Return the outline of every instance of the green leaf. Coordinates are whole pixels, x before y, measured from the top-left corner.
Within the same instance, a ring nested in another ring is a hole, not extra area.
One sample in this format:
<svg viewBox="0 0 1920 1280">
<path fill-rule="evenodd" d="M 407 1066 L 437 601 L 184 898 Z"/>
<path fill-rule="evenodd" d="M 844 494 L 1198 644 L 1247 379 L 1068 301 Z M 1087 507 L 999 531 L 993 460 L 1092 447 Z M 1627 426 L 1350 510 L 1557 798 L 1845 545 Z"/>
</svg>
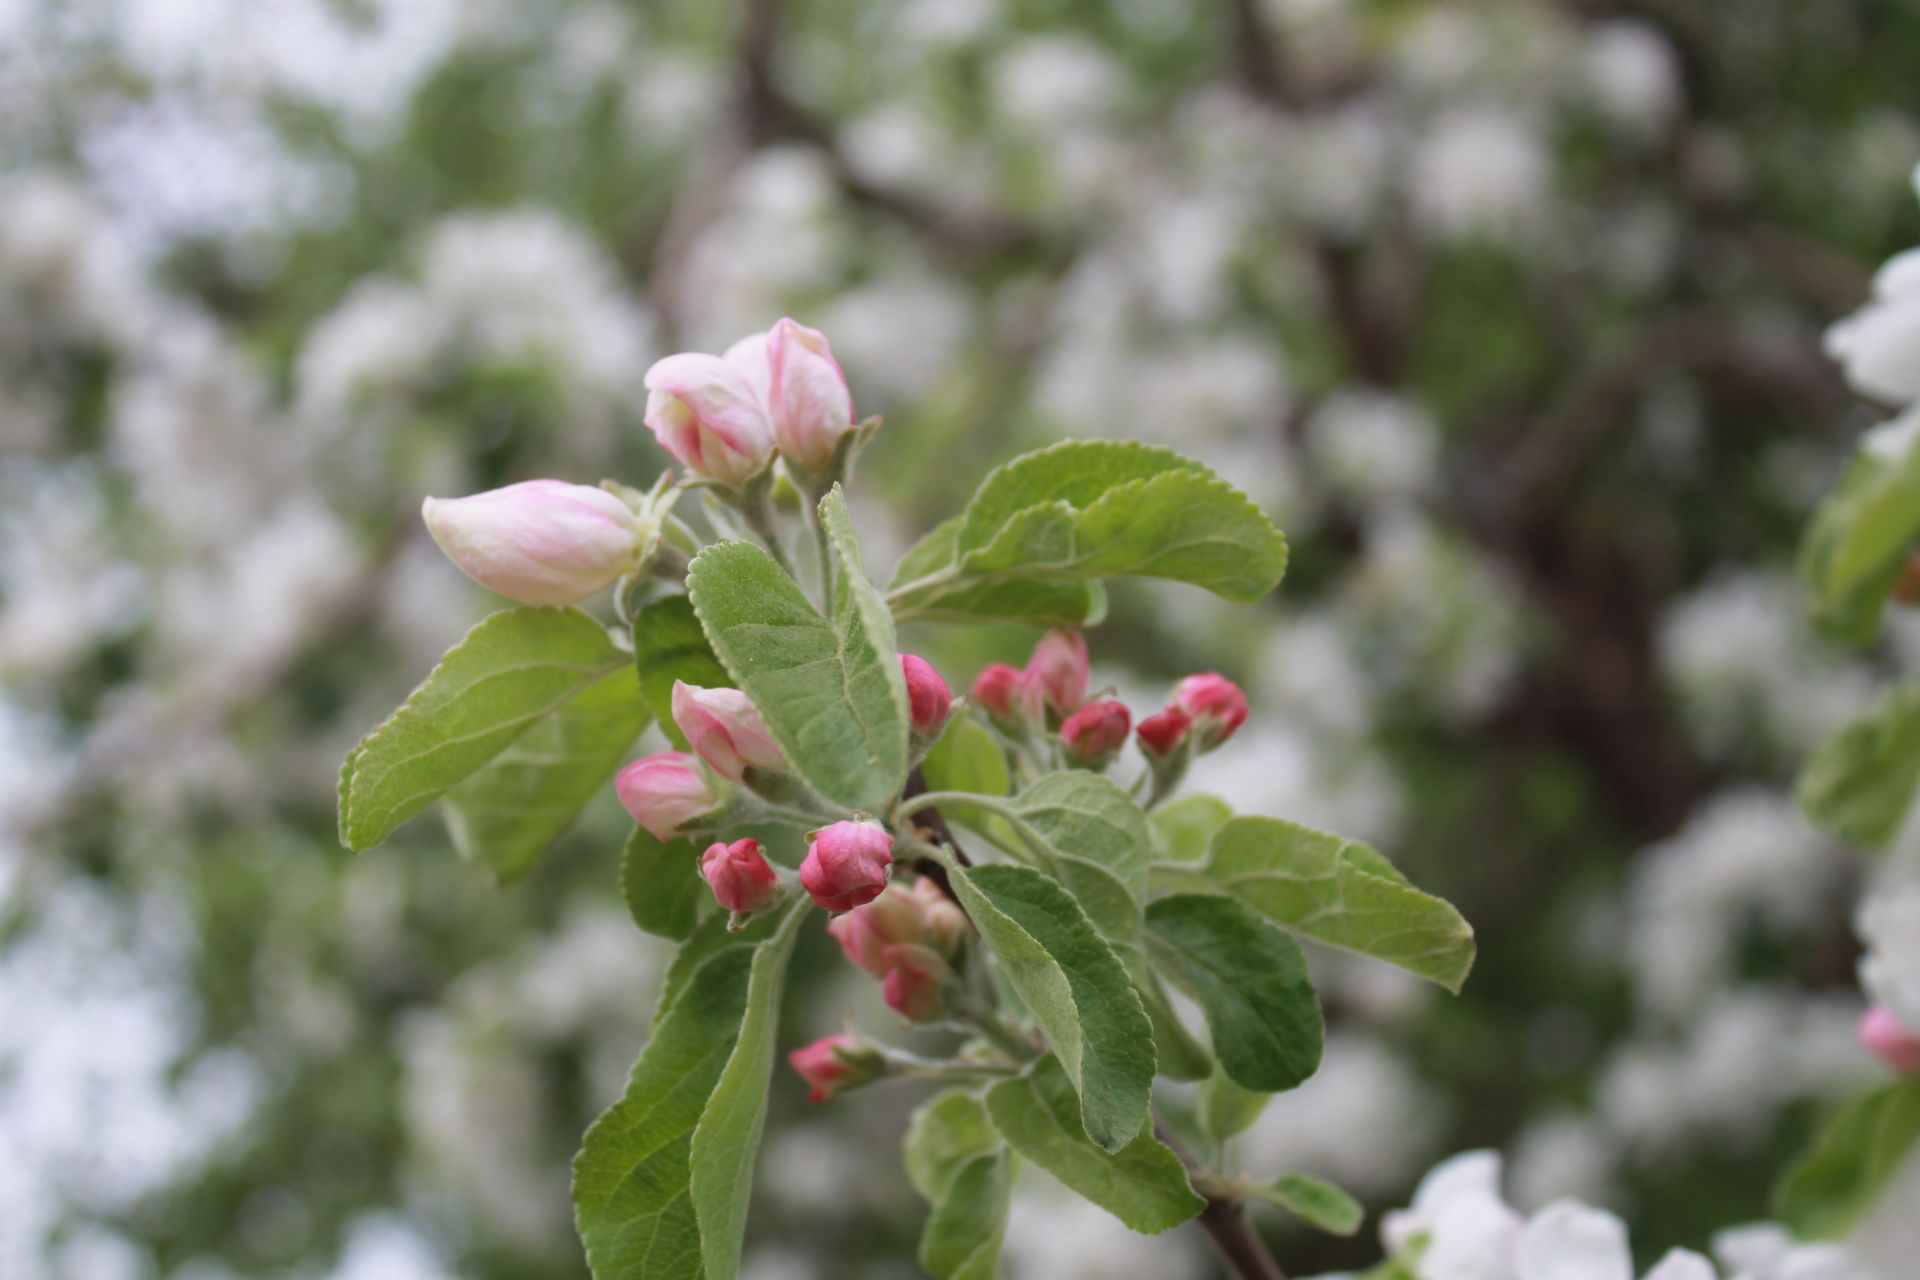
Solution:
<svg viewBox="0 0 1920 1280">
<path fill-rule="evenodd" d="M 959 519 L 939 526 L 909 552 L 895 576 L 890 597 L 899 616 L 1007 617 L 1035 622 L 1034 588 L 1126 576 L 1160 577 L 1198 585 L 1236 602 L 1251 603 L 1274 589 L 1285 570 L 1285 538 L 1247 498 L 1200 464 L 1169 450 L 1130 442 L 1080 441 L 1060 444 L 1018 458 L 989 474 Z M 1048 606 L 1069 614 L 1079 609 L 1079 600 L 1047 596 Z"/>
<path fill-rule="evenodd" d="M 1147 819 L 1129 793 L 1103 775 L 1075 770 L 1046 775 L 1024 790 L 1010 806 L 1040 836 L 1059 859 L 1092 866 L 1120 883 L 1133 900 L 1144 903 L 1151 850 Z"/>
<path fill-rule="evenodd" d="M 1920 783 L 1920 682 L 1909 682 L 1893 689 L 1867 713 L 1849 723 L 1821 744 L 1799 777 L 1796 798 L 1812 822 L 1844 838 L 1871 847 L 1883 847 L 1899 832 Z"/>
<path fill-rule="evenodd" d="M 1295 934 L 1392 963 L 1457 993 L 1474 960 L 1473 930 L 1447 902 L 1416 889 L 1379 853 L 1362 844 L 1269 817 L 1240 817 L 1227 822 L 1214 837 L 1210 859 L 1202 875 L 1182 873 L 1178 886 L 1185 891 L 1230 894 Z"/>
<path fill-rule="evenodd" d="M 1203 1132 L 1216 1142 L 1223 1142 L 1246 1130 L 1256 1121 L 1271 1099 L 1271 1094 L 1241 1087 L 1222 1071 L 1217 1071 L 1200 1083 L 1197 1093 L 1197 1115 Z"/>
<path fill-rule="evenodd" d="M 920 766 L 929 791 L 962 791 L 1003 798 L 1012 791 L 1005 752 L 992 732 L 968 716 L 958 715 L 952 718 L 942 736 L 929 751 Z"/>
<path fill-rule="evenodd" d="M 947 582 L 914 617 L 933 620 L 970 621 L 996 619 L 1046 626 L 1092 627 L 1104 619 L 1107 608 L 1106 591 L 1096 582 L 1066 579 L 1014 581 L 1006 580 L 970 585 L 956 580 Z M 925 577 L 949 575 L 963 518 L 957 516 L 937 526 L 909 549 L 894 572 L 889 595 Z"/>
<path fill-rule="evenodd" d="M 637 825 L 630 835 L 621 861 L 621 882 L 624 897 L 633 920 L 644 931 L 683 942 L 691 936 L 699 920 L 702 905 L 709 900 L 708 887 L 698 868 L 699 851 L 685 838 L 662 842 Z"/>
<path fill-rule="evenodd" d="M 703 1251 L 705 1280 L 734 1280 L 738 1273 L 756 1156 L 763 1136 L 782 991 L 794 941 L 809 904 L 802 898 L 789 906 L 773 938 L 754 952 L 744 1014 L 730 1058 L 699 1119 L 691 1143 L 691 1193 Z"/>
<path fill-rule="evenodd" d="M 904 1157 L 909 1179 L 923 1198 L 937 1203 L 959 1169 L 980 1155 L 993 1153 L 1004 1145 L 988 1114 L 984 1100 L 976 1093 L 952 1088 L 933 1097 L 916 1109 L 910 1120 L 904 1144 Z"/>
<path fill-rule="evenodd" d="M 731 687 L 732 679 L 712 651 L 689 597 L 675 594 L 652 602 L 639 609 L 633 624 L 634 660 L 642 693 L 654 717 L 676 748 L 687 751 L 688 743 L 672 717 L 671 692 L 676 680 L 704 688 Z"/>
<path fill-rule="evenodd" d="M 941 1280 L 994 1280 L 1010 1205 L 1012 1173 L 1010 1158 L 1003 1152 L 973 1159 L 960 1168 L 937 1203 L 923 1233 L 918 1255 L 922 1268 Z"/>
<path fill-rule="evenodd" d="M 1013 1149 L 1137 1232 L 1153 1235 L 1193 1218 L 1206 1207 L 1206 1200 L 1193 1190 L 1180 1158 L 1142 1124 L 1120 1148 L 1104 1150 L 1089 1140 L 1079 1120 L 1073 1087 L 1057 1059 L 1051 1056 L 1042 1059 L 1021 1077 L 996 1084 L 987 1093 L 987 1105 L 995 1125 Z"/>
<path fill-rule="evenodd" d="M 1825 1128 L 1812 1151 L 1790 1168 L 1775 1190 L 1775 1214 L 1803 1238 L 1826 1239 L 1842 1237 L 1870 1211 L 1891 1178 L 1920 1143 L 1920 1078 L 1908 1078 L 1882 1087 L 1846 1105 Z"/>
<path fill-rule="evenodd" d="M 1152 1027 L 1156 1053 L 1158 1074 L 1177 1081 L 1199 1081 L 1208 1078 L 1214 1070 L 1214 1062 L 1207 1050 L 1188 1032 L 1175 1011 L 1164 988 L 1140 949 L 1136 945 L 1126 948 L 1122 955 Z"/>
<path fill-rule="evenodd" d="M 1324 1032 L 1321 1012 L 1298 944 L 1237 900 L 1217 895 L 1184 894 L 1157 899 L 1146 912 L 1146 949 L 1156 968 L 1202 1007 L 1211 1031 L 1216 1055 L 1227 1074 L 1243 1087 L 1272 1093 L 1294 1088 L 1311 1076 L 1320 1064 Z"/>
<path fill-rule="evenodd" d="M 1912 414 L 1868 432 L 1842 478 L 1815 514 L 1801 549 L 1799 568 L 1801 580 L 1811 597 L 1816 621 L 1833 635 L 1859 645 L 1877 636 L 1886 604 L 1916 537 L 1920 537 L 1920 433 L 1911 430 Z"/>
<path fill-rule="evenodd" d="M 353 851 L 370 849 L 457 784 L 486 765 L 537 722 L 560 709 L 585 690 L 626 665 L 628 659 L 598 622 L 578 610 L 528 607 L 498 612 L 479 623 L 452 649 L 402 705 L 348 754 L 342 768 L 339 792 L 339 831 L 342 844 Z"/>
<path fill-rule="evenodd" d="M 1000 963 L 1008 981 L 1038 1021 L 1080 1095 L 1081 1121 L 1095 1143 L 1115 1152 L 1136 1136 L 1146 1122 L 1155 1063 L 1152 1029 L 1123 964 L 1071 896 L 1059 884 L 1028 868 L 1002 864 L 956 870 L 952 880 L 962 903 Z"/>
<path fill-rule="evenodd" d="M 1180 797 L 1160 805 L 1150 818 L 1160 853 L 1169 860 L 1195 862 L 1205 859 L 1217 830 L 1233 817 L 1232 809 L 1223 801 L 1210 795 L 1196 793 Z"/>
<path fill-rule="evenodd" d="M 441 809 L 454 845 L 462 856 L 488 869 L 503 884 L 523 876 L 612 776 L 650 717 L 630 670 L 621 667 L 587 687 L 552 714 L 533 724 L 490 762 L 446 793 Z"/>
<path fill-rule="evenodd" d="M 767 1091 L 759 1062 L 769 1056 L 780 978 L 803 912 L 796 907 L 761 919 L 742 933 L 727 934 L 719 916 L 681 952 L 691 963 L 670 979 L 651 1034 L 633 1070 L 625 1095 L 590 1126 L 572 1171 L 576 1222 L 595 1280 L 731 1280 L 738 1257 L 737 1217 L 745 1206 L 738 1189 L 750 1175 Z"/>
<path fill-rule="evenodd" d="M 846 526 L 844 504 L 835 490 L 821 503 L 821 514 L 839 562 L 833 623 L 822 618 L 801 590 L 764 549 L 745 542 L 724 542 L 707 547 L 691 564 L 688 580 L 693 603 L 714 650 L 738 687 L 749 695 L 797 772 L 821 797 L 850 810 L 881 810 L 900 790 L 908 770 L 908 727 L 905 688 L 887 610 L 861 569 Z"/>
<path fill-rule="evenodd" d="M 1365 1217 L 1364 1208 L 1349 1193 L 1328 1181 L 1302 1174 L 1285 1174 L 1269 1186 L 1251 1188 L 1250 1193 L 1329 1233 L 1341 1236 L 1351 1236 L 1357 1232 Z"/>
</svg>

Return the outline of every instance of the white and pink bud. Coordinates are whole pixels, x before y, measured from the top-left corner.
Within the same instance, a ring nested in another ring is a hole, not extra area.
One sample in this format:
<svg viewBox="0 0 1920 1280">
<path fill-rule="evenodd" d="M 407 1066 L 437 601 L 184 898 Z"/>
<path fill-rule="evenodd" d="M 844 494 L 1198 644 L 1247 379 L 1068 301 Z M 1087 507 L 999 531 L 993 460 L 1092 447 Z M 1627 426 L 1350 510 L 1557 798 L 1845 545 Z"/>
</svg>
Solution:
<svg viewBox="0 0 1920 1280">
<path fill-rule="evenodd" d="M 1178 707 L 1170 707 L 1140 721 L 1135 732 L 1143 750 L 1152 758 L 1163 760 L 1174 755 L 1185 743 L 1192 728 L 1192 718 Z"/>
<path fill-rule="evenodd" d="M 701 858 L 700 868 L 719 905 L 728 911 L 743 914 L 759 910 L 772 901 L 778 892 L 778 875 L 764 855 L 757 839 L 749 837 L 729 843 L 715 842 L 706 849 Z"/>
<path fill-rule="evenodd" d="M 926 740 L 940 735 L 951 712 L 952 696 L 950 688 L 932 665 L 916 655 L 902 653 L 900 657 L 908 699 L 910 724 L 913 734 Z"/>
<path fill-rule="evenodd" d="M 892 838 L 883 826 L 869 821 L 839 821 L 813 834 L 799 873 L 801 883 L 819 907 L 833 913 L 845 912 L 873 901 L 885 890 L 892 858 Z"/>
<path fill-rule="evenodd" d="M 1184 678 L 1176 685 L 1169 706 L 1176 707 L 1190 717 L 1196 734 L 1196 746 L 1199 751 L 1208 751 L 1225 743 L 1249 716 L 1249 706 L 1246 696 L 1236 684 L 1217 673 L 1203 673 Z"/>
<path fill-rule="evenodd" d="M 872 1081 L 885 1073 L 885 1064 L 879 1054 L 843 1032 L 825 1037 L 788 1054 L 789 1065 L 810 1088 L 807 1101 L 814 1103 L 827 1101 L 843 1090 Z"/>
<path fill-rule="evenodd" d="M 648 371 L 644 382 L 650 393 L 644 419 L 663 448 L 695 474 L 729 486 L 739 487 L 762 471 L 771 459 L 775 439 L 761 399 L 746 372 L 734 361 L 701 353 L 684 353 L 663 358 Z"/>
<path fill-rule="evenodd" d="M 1875 1004 L 1866 1011 L 1858 1026 L 1858 1036 L 1863 1046 L 1897 1072 L 1904 1075 L 1920 1074 L 1920 1035 L 1905 1025 L 1889 1007 L 1883 1004 Z"/>
<path fill-rule="evenodd" d="M 722 776 L 734 782 L 743 782 L 748 768 L 767 773 L 785 773 L 789 763 L 748 696 L 739 690 L 721 688 L 707 689 L 676 680 L 671 695 L 672 717 L 695 753 Z"/>
<path fill-rule="evenodd" d="M 660 841 L 671 840 L 682 828 L 721 809 L 725 799 L 708 778 L 695 757 L 687 753 L 670 751 L 645 756 L 626 765 L 615 778 L 618 797 L 635 821 Z"/>
<path fill-rule="evenodd" d="M 946 959 L 928 947 L 912 944 L 893 944 L 884 949 L 885 972 L 882 982 L 882 996 L 888 1005 L 908 1021 L 927 1021 L 943 1016 L 947 1010 L 948 998 L 957 985 L 957 977 Z"/>
<path fill-rule="evenodd" d="M 993 663 L 982 670 L 972 686 L 971 696 L 1004 731 L 1018 734 L 1042 717 L 1044 707 L 1044 695 L 1039 682 L 1026 671 L 1001 663 Z"/>
<path fill-rule="evenodd" d="M 847 381 L 824 334 L 784 317 L 768 331 L 743 340 L 728 351 L 727 358 L 749 372 L 749 378 L 764 399 L 777 448 L 788 461 L 805 472 L 819 473 L 830 466 L 844 436 L 855 427 L 854 407 Z"/>
<path fill-rule="evenodd" d="M 1035 645 L 1026 670 L 1038 683 L 1047 704 L 1061 716 L 1072 715 L 1085 701 L 1089 685 L 1090 669 L 1088 652 L 1084 636 L 1076 630 L 1057 628 L 1049 632 Z"/>
<path fill-rule="evenodd" d="M 1107 699 L 1085 703 L 1062 724 L 1060 735 L 1068 762 L 1075 767 L 1096 770 L 1105 768 L 1115 760 L 1127 741 L 1132 727 L 1129 709 L 1119 701 Z"/>
<path fill-rule="evenodd" d="M 626 502 L 604 489 L 541 478 L 457 499 L 426 498 L 421 514 L 436 543 L 461 570 L 481 585 L 519 603 L 548 606 L 569 605 L 590 596 L 638 566 L 644 540 L 643 524 Z"/>
<path fill-rule="evenodd" d="M 837 916 L 827 923 L 829 932 L 840 945 L 848 961 L 876 977 L 883 977 L 886 969 L 884 954 L 887 947 L 899 944 L 927 945 L 949 959 L 956 958 L 969 927 L 966 918 L 930 878 L 921 877 L 908 886 L 890 883 L 873 901 Z"/>
</svg>

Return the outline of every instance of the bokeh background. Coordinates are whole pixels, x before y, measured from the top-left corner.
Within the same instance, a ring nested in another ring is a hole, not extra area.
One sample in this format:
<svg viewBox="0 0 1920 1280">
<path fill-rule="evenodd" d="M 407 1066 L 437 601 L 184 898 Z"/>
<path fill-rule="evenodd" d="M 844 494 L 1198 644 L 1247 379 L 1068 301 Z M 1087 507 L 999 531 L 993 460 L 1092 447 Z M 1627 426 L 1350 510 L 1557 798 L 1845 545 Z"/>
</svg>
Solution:
<svg viewBox="0 0 1920 1280">
<path fill-rule="evenodd" d="M 828 332 L 863 412 L 887 416 L 854 496 L 876 572 L 1011 452 L 1065 435 L 1159 440 L 1206 458 L 1275 514 L 1294 546 L 1282 591 L 1248 610 L 1185 589 L 1122 585 L 1093 644 L 1099 674 L 1148 707 L 1179 673 L 1218 668 L 1246 684 L 1259 710 L 1206 780 L 1242 810 L 1292 817 L 1371 841 L 1475 922 L 1482 959 L 1458 1000 L 1376 965 L 1316 956 L 1332 1028 L 1321 1077 L 1273 1104 L 1236 1153 L 1253 1171 L 1315 1170 L 1388 1207 L 1445 1152 L 1499 1146 L 1522 1206 L 1574 1193 L 1625 1213 L 1647 1254 L 1765 1214 L 1768 1183 L 1829 1103 L 1875 1075 L 1853 1038 L 1852 856 L 1805 825 L 1784 785 L 1809 748 L 1894 673 L 1920 671 L 1920 628 L 1896 624 L 1879 651 L 1841 654 L 1810 633 L 1789 567 L 1799 528 L 1871 414 L 1822 356 L 1823 328 L 1866 298 L 1872 265 L 1920 238 L 1920 8 L 1879 0 L 0 0 L 0 1277 L 93 1280 L 531 1280 L 584 1276 L 566 1197 L 566 1162 L 637 1051 L 665 953 L 625 918 L 615 868 L 626 819 L 607 796 L 523 884 L 498 890 L 427 816 L 382 849 L 350 859 L 333 835 L 338 760 L 493 602 L 439 558 L 416 518 L 419 500 L 541 475 L 647 482 L 665 462 L 640 422 L 643 372 L 662 353 L 723 346 L 787 313 Z M 892 1154 L 912 1094 L 877 1092 L 814 1110 L 781 1078 L 750 1231 L 751 1280 L 908 1277 L 920 1215 Z M 1036 1177 L 1021 1187 L 1006 1258 L 1022 1280 L 1201 1280 L 1214 1272 L 1195 1231 L 1145 1241 Z M 890 1016 L 819 936 L 793 993 L 790 1039 Z M 961 685 L 989 658 L 1021 659 L 1032 633 L 933 629 L 906 638 Z M 1378 1244 L 1315 1237 L 1262 1219 L 1290 1274 L 1368 1262 Z"/>
</svg>

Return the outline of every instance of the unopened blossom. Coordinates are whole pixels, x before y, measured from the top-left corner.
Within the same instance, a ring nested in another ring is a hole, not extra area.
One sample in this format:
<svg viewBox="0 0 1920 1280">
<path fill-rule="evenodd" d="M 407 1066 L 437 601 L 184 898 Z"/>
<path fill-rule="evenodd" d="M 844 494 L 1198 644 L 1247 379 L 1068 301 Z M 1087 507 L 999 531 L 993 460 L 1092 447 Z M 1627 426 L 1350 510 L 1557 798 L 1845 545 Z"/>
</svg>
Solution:
<svg viewBox="0 0 1920 1280">
<path fill-rule="evenodd" d="M 1236 684 L 1217 673 L 1203 673 L 1184 678 L 1176 686 L 1169 705 L 1177 708 L 1190 717 L 1197 737 L 1197 748 L 1203 752 L 1224 744 L 1248 718 L 1249 706 L 1245 694 Z"/>
<path fill-rule="evenodd" d="M 842 1033 L 827 1036 L 788 1054 L 789 1065 L 810 1087 L 807 1101 L 817 1103 L 829 1100 L 843 1089 L 869 1080 L 876 1074 L 878 1065 L 873 1055 L 850 1036 Z"/>
<path fill-rule="evenodd" d="M 964 915 L 930 878 L 920 877 L 910 885 L 890 884 L 872 901 L 833 918 L 827 926 L 850 963 L 881 979 L 887 971 L 885 950 L 900 943 L 929 946 L 950 959 L 956 957 L 969 926 Z"/>
<path fill-rule="evenodd" d="M 1889 260 L 1874 278 L 1873 299 L 1864 308 L 1832 326 L 1825 337 L 1828 354 L 1843 364 L 1848 382 L 1861 393 L 1899 406 L 1920 400 L 1920 249 L 1912 249 Z"/>
<path fill-rule="evenodd" d="M 1116 700 L 1098 700 L 1085 704 L 1062 724 L 1060 735 L 1068 762 L 1079 768 L 1101 769 L 1112 763 L 1126 743 L 1131 729 L 1131 716 L 1126 705 Z"/>
<path fill-rule="evenodd" d="M 886 887 L 891 860 L 892 838 L 883 826 L 869 821 L 841 821 L 813 834 L 799 873 L 802 884 L 819 907 L 833 913 L 845 912 L 875 900 Z"/>
<path fill-rule="evenodd" d="M 715 842 L 706 849 L 701 858 L 701 871 L 720 906 L 731 912 L 745 913 L 758 910 L 771 902 L 778 890 L 778 877 L 755 838 L 748 837 L 729 843 Z"/>
<path fill-rule="evenodd" d="M 741 783 L 748 768 L 768 773 L 787 772 L 787 759 L 748 696 L 737 689 L 705 688 L 676 680 L 671 695 L 672 716 L 694 752 L 718 773 L 732 781 Z"/>
<path fill-rule="evenodd" d="M 1885 1005 L 1876 1004 L 1868 1009 L 1859 1022 L 1858 1033 L 1861 1044 L 1900 1074 L 1920 1074 L 1920 1035 L 1906 1025 Z"/>
<path fill-rule="evenodd" d="M 939 733 L 944 726 L 951 710 L 952 696 L 950 688 L 934 667 L 924 659 L 912 654 L 901 654 L 900 658 L 909 704 L 909 715 L 912 732 L 923 738 L 929 738 Z"/>
<path fill-rule="evenodd" d="M 1017 732 L 1041 717 L 1044 695 L 1039 682 L 1026 671 L 1001 663 L 994 663 L 984 668 L 973 684 L 971 692 L 974 701 L 984 708 L 992 719 L 1005 730 Z"/>
<path fill-rule="evenodd" d="M 507 598 L 529 605 L 569 605 L 594 594 L 637 565 L 642 545 L 642 525 L 626 501 L 600 488 L 539 478 L 456 499 L 426 498 L 421 516 L 436 542 L 452 561 L 473 580 Z"/>
<path fill-rule="evenodd" d="M 778 449 L 783 456 L 803 470 L 817 473 L 829 465 L 845 434 L 855 426 L 854 407 L 846 379 L 824 334 L 784 317 L 768 331 L 742 340 L 727 351 L 726 359 L 744 371 L 765 405 Z"/>
<path fill-rule="evenodd" d="M 762 470 L 771 458 L 774 445 L 772 429 L 761 399 L 744 370 L 733 361 L 701 353 L 684 353 L 664 358 L 649 369 L 644 382 L 650 393 L 644 419 L 662 446 L 694 474 L 732 486 L 740 486 Z"/>
<path fill-rule="evenodd" d="M 1175 706 L 1139 721 L 1136 732 L 1143 749 L 1152 755 L 1163 758 L 1172 755 L 1185 741 L 1192 727 L 1192 718 L 1186 713 Z"/>
<path fill-rule="evenodd" d="M 955 975 L 943 958 L 927 947 L 902 944 L 886 947 L 885 952 L 885 975 L 882 981 L 882 995 L 888 1006 L 908 1021 L 919 1022 L 938 1018 L 947 1011 L 948 997 L 955 985 Z"/>
<path fill-rule="evenodd" d="M 1089 657 L 1084 635 L 1075 630 L 1057 628 L 1049 632 L 1035 645 L 1026 670 L 1036 680 L 1047 703 L 1054 711 L 1063 716 L 1073 714 L 1085 700 L 1090 680 Z"/>
<path fill-rule="evenodd" d="M 616 777 L 616 791 L 622 803 L 637 823 L 662 842 L 671 839 L 682 827 L 719 809 L 724 799 L 705 774 L 696 757 L 684 752 L 668 751 L 649 755 L 625 765 Z"/>
</svg>

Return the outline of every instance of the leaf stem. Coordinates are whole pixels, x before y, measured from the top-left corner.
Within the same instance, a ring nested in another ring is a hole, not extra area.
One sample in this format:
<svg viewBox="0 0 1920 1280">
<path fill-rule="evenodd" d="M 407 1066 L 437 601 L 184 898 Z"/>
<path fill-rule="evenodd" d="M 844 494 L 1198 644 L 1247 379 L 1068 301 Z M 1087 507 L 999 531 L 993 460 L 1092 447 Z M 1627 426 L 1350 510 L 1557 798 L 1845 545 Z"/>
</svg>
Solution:
<svg viewBox="0 0 1920 1280">
<path fill-rule="evenodd" d="M 1178 1140 L 1157 1115 L 1153 1120 L 1155 1136 L 1175 1152 L 1193 1176 L 1196 1188 L 1206 1198 L 1207 1206 L 1195 1220 L 1208 1234 L 1228 1271 L 1238 1280 L 1288 1280 L 1246 1216 L 1242 1199 L 1221 1186 Z"/>
</svg>

